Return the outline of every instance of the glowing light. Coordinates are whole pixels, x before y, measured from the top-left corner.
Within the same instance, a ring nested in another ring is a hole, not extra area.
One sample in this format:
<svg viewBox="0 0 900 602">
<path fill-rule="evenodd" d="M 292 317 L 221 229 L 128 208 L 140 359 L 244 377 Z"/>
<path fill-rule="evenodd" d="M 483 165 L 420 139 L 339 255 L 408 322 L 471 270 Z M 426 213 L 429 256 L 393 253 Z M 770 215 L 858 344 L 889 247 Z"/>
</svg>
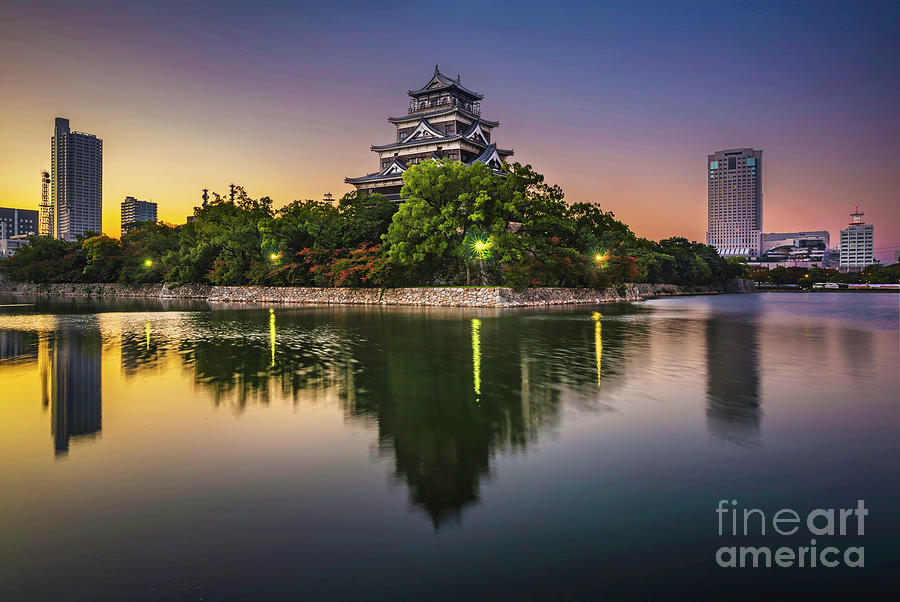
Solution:
<svg viewBox="0 0 900 602">
<path fill-rule="evenodd" d="M 149 352 L 150 346 L 150 324 L 148 321 L 145 326 L 146 338 L 146 350 L 148 350 Z"/>
<path fill-rule="evenodd" d="M 605 267 L 608 261 L 610 254 L 608 250 L 601 253 L 595 253 L 594 260 L 598 267 Z"/>
<path fill-rule="evenodd" d="M 492 245 L 491 241 L 488 237 L 487 239 L 474 239 L 471 244 L 473 252 L 479 259 L 483 259 L 489 256 Z"/>
<path fill-rule="evenodd" d="M 270 256 L 270 260 L 274 262 L 277 262 L 279 259 L 280 258 L 280 254 L 278 253 L 271 253 Z"/>
<path fill-rule="evenodd" d="M 153 260 L 149 258 L 144 261 L 145 268 L 146 267 L 152 267 L 153 263 Z"/>
<path fill-rule="evenodd" d="M 271 366 L 274 367 L 275 363 L 275 353 L 276 333 L 275 318 L 274 309 L 270 308 L 270 316 L 269 323 L 270 337 L 271 359 Z"/>
<path fill-rule="evenodd" d="M 602 314 L 598 312 L 593 312 L 592 317 L 595 323 L 595 353 L 596 361 L 597 383 L 598 389 L 601 384 L 602 345 L 602 326 L 601 324 Z"/>
<path fill-rule="evenodd" d="M 481 364 L 480 326 L 481 322 L 477 319 L 471 319 L 473 363 L 473 377 L 474 391 L 477 396 L 480 396 L 481 392 L 480 388 L 481 380 L 480 372 Z"/>
</svg>

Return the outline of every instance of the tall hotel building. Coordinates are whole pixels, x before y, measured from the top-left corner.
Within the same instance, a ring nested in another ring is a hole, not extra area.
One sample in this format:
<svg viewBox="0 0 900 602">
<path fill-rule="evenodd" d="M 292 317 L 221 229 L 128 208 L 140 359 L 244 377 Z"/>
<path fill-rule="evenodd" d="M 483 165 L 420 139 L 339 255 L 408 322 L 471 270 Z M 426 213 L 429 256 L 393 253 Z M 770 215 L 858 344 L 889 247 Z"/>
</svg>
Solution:
<svg viewBox="0 0 900 602">
<path fill-rule="evenodd" d="M 68 119 L 56 117 L 51 144 L 51 200 L 53 207 L 53 237 L 73 241 L 77 236 L 88 231 L 102 232 L 102 141 L 94 135 L 70 131 Z"/>
<path fill-rule="evenodd" d="M 121 233 L 123 237 L 129 230 L 133 229 L 135 222 L 157 221 L 157 203 L 146 201 L 141 201 L 133 197 L 129 196 L 121 203 Z"/>
<path fill-rule="evenodd" d="M 762 150 L 744 148 L 718 151 L 708 157 L 708 217 L 707 244 L 714 246 L 721 256 L 756 256 L 760 253 L 762 228 Z"/>
</svg>

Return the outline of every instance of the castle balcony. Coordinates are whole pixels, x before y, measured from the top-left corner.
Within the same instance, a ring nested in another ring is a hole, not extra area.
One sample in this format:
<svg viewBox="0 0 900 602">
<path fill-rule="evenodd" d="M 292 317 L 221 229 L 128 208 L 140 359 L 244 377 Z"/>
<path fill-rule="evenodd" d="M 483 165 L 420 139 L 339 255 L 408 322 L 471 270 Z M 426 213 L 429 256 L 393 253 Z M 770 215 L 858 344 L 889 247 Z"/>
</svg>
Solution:
<svg viewBox="0 0 900 602">
<path fill-rule="evenodd" d="M 455 97 L 444 97 L 432 99 L 414 99 L 410 100 L 408 114 L 413 114 L 438 110 L 449 108 L 458 108 L 466 111 L 476 116 L 480 116 L 480 101 L 471 102 L 465 101 Z"/>
</svg>

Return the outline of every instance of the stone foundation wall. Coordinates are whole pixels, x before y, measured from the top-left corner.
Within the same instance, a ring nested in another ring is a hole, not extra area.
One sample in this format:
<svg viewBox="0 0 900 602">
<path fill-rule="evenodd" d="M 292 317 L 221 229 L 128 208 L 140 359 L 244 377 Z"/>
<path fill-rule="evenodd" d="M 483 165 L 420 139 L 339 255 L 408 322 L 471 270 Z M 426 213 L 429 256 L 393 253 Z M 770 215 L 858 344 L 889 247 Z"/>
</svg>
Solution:
<svg viewBox="0 0 900 602">
<path fill-rule="evenodd" d="M 677 295 L 714 294 L 722 292 L 751 292 L 755 291 L 752 281 L 737 281 L 726 285 L 726 291 L 709 286 L 701 287 L 681 287 L 665 284 L 628 284 L 606 289 L 538 288 L 519 290 L 503 287 L 420 287 L 376 289 L 189 285 L 171 288 L 163 284 L 131 285 L 97 283 L 93 284 L 39 284 L 0 282 L 0 293 L 84 297 L 131 297 L 169 299 L 193 299 L 219 303 L 263 303 L 369 305 L 407 305 L 465 307 L 519 307 L 552 305 L 609 303 L 637 301 L 653 297 Z"/>
</svg>

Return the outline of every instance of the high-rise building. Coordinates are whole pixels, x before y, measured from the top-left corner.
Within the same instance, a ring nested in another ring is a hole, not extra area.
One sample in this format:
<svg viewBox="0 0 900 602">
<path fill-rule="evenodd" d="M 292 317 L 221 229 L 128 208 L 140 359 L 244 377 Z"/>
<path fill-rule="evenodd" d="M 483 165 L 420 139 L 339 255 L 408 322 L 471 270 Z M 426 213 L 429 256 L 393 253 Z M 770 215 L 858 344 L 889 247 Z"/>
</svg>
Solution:
<svg viewBox="0 0 900 602">
<path fill-rule="evenodd" d="M 863 222 L 862 217 L 864 213 L 859 210 L 857 205 L 854 213 L 850 214 L 851 220 L 847 229 L 841 230 L 840 249 L 840 270 L 845 271 L 859 271 L 867 266 L 875 263 L 874 252 L 874 226 Z"/>
<path fill-rule="evenodd" d="M 51 144 L 51 201 L 53 205 L 54 237 L 71 241 L 87 231 L 102 232 L 102 140 L 91 134 L 70 131 L 68 119 L 56 117 Z"/>
<path fill-rule="evenodd" d="M 459 76 L 453 79 L 441 73 L 436 65 L 432 77 L 421 89 L 408 91 L 410 99 L 407 115 L 387 118 L 397 128 L 395 141 L 387 144 L 371 146 L 371 150 L 379 155 L 379 171 L 360 177 L 344 179 L 363 194 L 379 193 L 392 200 L 399 200 L 403 173 L 409 166 L 428 159 L 449 159 L 469 164 L 479 161 L 496 170 L 500 170 L 506 158 L 514 152 L 498 148 L 491 138 L 492 131 L 500 123 L 481 118 L 480 102 L 484 96 L 462 86 Z"/>
<path fill-rule="evenodd" d="M 157 218 L 157 204 L 149 201 L 141 201 L 133 197 L 129 196 L 121 203 L 121 234 L 124 236 L 129 230 L 134 228 L 135 222 L 140 222 L 149 221 L 156 222 Z"/>
<path fill-rule="evenodd" d="M 707 244 L 714 246 L 721 256 L 756 256 L 760 253 L 763 215 L 762 174 L 762 150 L 744 148 L 718 151 L 708 157 L 708 215 Z"/>
</svg>

